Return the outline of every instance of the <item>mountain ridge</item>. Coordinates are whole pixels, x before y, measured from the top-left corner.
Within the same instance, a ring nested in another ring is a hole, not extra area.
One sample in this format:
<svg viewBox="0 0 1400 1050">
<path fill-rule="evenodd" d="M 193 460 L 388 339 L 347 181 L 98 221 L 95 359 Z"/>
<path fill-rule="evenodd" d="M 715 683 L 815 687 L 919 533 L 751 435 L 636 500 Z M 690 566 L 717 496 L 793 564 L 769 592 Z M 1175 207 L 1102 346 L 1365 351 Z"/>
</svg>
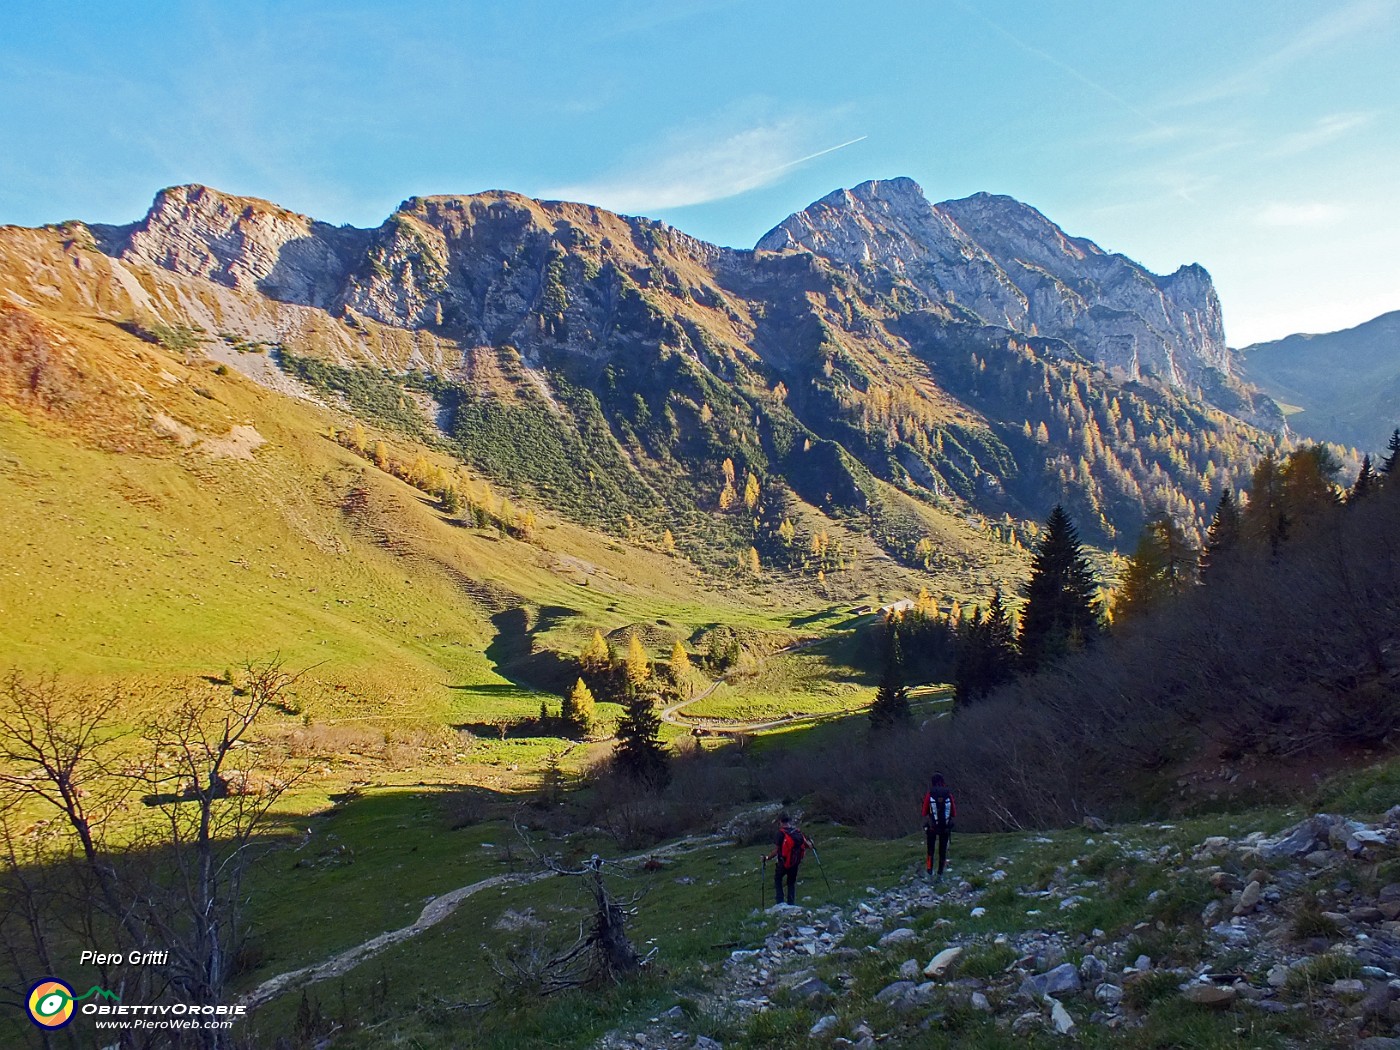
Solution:
<svg viewBox="0 0 1400 1050">
<path fill-rule="evenodd" d="M 609 520 L 714 522 L 737 555 L 751 546 L 779 564 L 797 564 L 791 542 L 774 538 L 793 498 L 826 514 L 860 514 L 885 548 L 906 561 L 927 544 L 931 508 L 1013 523 L 1038 519 L 1051 502 L 1066 501 L 1106 538 L 1132 534 L 1151 506 L 1166 506 L 1200 528 L 1218 491 L 1275 439 L 1243 421 L 1261 415 L 1231 374 L 1213 365 L 1219 305 L 1205 271 L 1189 266 L 1163 279 L 1064 232 L 1029 206 L 987 195 L 949 204 L 973 227 L 984 209 L 1009 209 L 1051 241 L 1012 259 L 1015 237 L 984 248 L 908 179 L 837 191 L 787 220 L 753 250 L 719 248 L 659 222 L 571 202 L 541 202 L 509 191 L 410 197 L 376 228 L 335 227 L 268 202 L 195 185 L 163 189 L 142 221 L 122 227 L 65 224 L 46 233 L 12 227 L 0 232 L 0 289 L 31 308 L 56 294 L 132 324 L 184 327 L 277 344 L 283 364 L 316 357 L 370 377 L 425 375 L 439 406 L 437 428 L 476 464 L 522 492 L 569 501 L 574 513 Z M 750 525 L 725 508 L 723 460 L 773 486 Z M 1064 260 L 1105 266 L 1118 283 L 1040 265 Z M 585 459 L 617 484 L 592 493 L 576 479 Z M 1173 320 L 1153 328 L 1129 309 L 1137 296 Z M 232 354 L 227 362 L 266 383 L 265 361 Z M 1102 349 L 1115 331 L 1132 346 L 1129 364 Z M 1153 369 L 1155 346 L 1166 366 L 1197 353 L 1199 367 Z M 1151 338 L 1137 345 L 1134 324 Z"/>
<path fill-rule="evenodd" d="M 1243 376 L 1292 410 L 1289 426 L 1313 439 L 1333 441 L 1375 453 L 1384 447 L 1393 427 L 1400 422 L 1400 309 L 1348 328 L 1328 333 L 1301 333 L 1248 346 L 1238 350 Z"/>
</svg>

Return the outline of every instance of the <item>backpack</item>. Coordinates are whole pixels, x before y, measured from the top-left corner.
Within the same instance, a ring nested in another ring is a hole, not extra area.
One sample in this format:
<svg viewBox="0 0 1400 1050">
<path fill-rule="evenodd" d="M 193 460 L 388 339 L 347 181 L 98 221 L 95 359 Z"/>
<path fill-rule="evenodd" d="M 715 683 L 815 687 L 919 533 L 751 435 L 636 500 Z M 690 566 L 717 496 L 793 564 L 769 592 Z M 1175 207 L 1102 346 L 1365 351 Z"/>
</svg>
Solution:
<svg viewBox="0 0 1400 1050">
<path fill-rule="evenodd" d="M 806 839 L 802 832 L 796 828 L 782 829 L 783 841 L 780 850 L 780 859 L 785 868 L 792 868 L 797 866 L 804 857 L 807 844 Z"/>
<path fill-rule="evenodd" d="M 926 819 L 926 829 L 931 830 L 943 830 L 951 828 L 952 822 L 952 798 L 951 793 L 945 786 L 931 790 L 928 796 L 929 813 Z"/>
</svg>

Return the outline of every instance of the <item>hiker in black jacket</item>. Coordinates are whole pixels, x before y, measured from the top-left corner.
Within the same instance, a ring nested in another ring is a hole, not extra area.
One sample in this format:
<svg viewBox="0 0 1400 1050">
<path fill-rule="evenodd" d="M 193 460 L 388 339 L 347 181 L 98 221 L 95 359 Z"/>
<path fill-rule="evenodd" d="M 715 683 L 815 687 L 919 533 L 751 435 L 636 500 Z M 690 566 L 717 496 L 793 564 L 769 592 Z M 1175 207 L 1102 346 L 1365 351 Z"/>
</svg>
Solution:
<svg viewBox="0 0 1400 1050">
<path fill-rule="evenodd" d="M 780 815 L 780 826 L 776 836 L 773 851 L 763 857 L 763 861 L 776 860 L 774 879 L 776 903 L 795 904 L 795 887 L 799 866 L 807 848 L 813 843 L 793 823 L 789 814 L 785 812 Z M 786 897 L 783 888 L 786 881 Z"/>
<path fill-rule="evenodd" d="M 946 865 L 948 846 L 956 815 L 956 803 L 941 773 L 933 773 L 929 791 L 924 796 L 922 810 L 927 845 L 926 876 L 933 879 L 933 859 L 936 851 L 938 857 L 937 880 L 941 882 Z"/>
</svg>

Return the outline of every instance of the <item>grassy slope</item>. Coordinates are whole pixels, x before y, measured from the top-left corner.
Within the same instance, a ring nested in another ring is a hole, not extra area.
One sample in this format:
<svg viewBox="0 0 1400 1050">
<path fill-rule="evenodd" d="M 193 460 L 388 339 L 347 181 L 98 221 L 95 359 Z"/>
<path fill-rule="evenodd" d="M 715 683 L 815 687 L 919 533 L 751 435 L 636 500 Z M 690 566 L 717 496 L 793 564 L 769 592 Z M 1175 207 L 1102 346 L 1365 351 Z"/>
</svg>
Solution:
<svg viewBox="0 0 1400 1050">
<path fill-rule="evenodd" d="M 310 988 L 306 1003 L 325 1031 L 337 1023 L 345 1027 L 335 1046 L 586 1046 L 611 1027 L 637 1031 L 662 1009 L 696 1000 L 733 948 L 758 945 L 775 921 L 758 913 L 760 876 L 756 847 L 722 847 L 680 857 L 650 875 L 634 864 L 617 868 L 619 893 L 646 889 L 631 929 L 638 945 L 656 949 L 661 975 L 626 988 L 569 994 L 544 1002 L 511 1002 L 483 1012 L 457 1012 L 449 1004 L 488 998 L 495 984 L 491 958 L 530 941 L 530 933 L 507 928 L 511 913 L 555 924 L 543 941 L 561 942 L 586 914 L 587 902 L 575 880 L 556 879 L 488 892 L 469 901 L 440 925 L 341 977 Z M 914 912 L 904 922 L 918 933 L 917 946 L 845 960 L 831 956 L 816 962 L 817 973 L 836 987 L 838 971 L 855 977 L 834 1008 L 842 1018 L 895 1022 L 871 1001 L 907 956 L 926 959 L 959 934 L 976 936 L 984 946 L 972 950 L 964 972 L 993 973 L 1012 960 L 990 943 L 996 933 L 1050 929 L 1085 935 L 1097 928 L 1126 940 L 1142 921 L 1163 926 L 1138 933 L 1143 951 L 1170 953 L 1174 929 L 1211 895 L 1204 881 L 1181 883 L 1140 849 L 1189 851 L 1207 835 L 1276 829 L 1297 815 L 1293 811 L 1267 810 L 1116 829 L 1113 846 L 1078 828 L 1039 835 L 957 835 L 953 852 L 956 873 L 984 889 L 994 868 L 1007 871 L 1007 881 L 981 898 L 987 914 L 975 919 L 959 904 Z M 510 828 L 499 821 L 447 832 L 441 797 L 421 793 L 376 793 L 319 818 L 317 839 L 341 841 L 357 851 L 352 867 L 292 868 L 286 852 L 263 867 L 256 903 L 261 964 L 246 983 L 351 945 L 366 936 L 411 922 L 426 897 L 498 872 L 526 869 Z M 837 827 L 813 825 L 830 888 L 810 861 L 800 893 L 809 904 L 849 906 L 876 888 L 897 882 L 922 861 L 922 841 L 870 842 Z M 1148 1008 L 1147 1027 L 1117 1036 L 1096 1027 L 1084 1032 L 1091 1045 L 1280 1046 L 1307 1018 L 1278 1021 L 1185 1009 L 1170 997 Z M 735 1046 L 804 1046 L 806 1030 L 828 1006 L 782 1000 L 772 1011 L 736 1028 L 712 1016 L 693 1017 L 676 1027 L 710 1033 Z M 1071 863 L 1090 876 L 1111 876 L 1114 893 L 1069 911 L 1043 911 L 1039 900 L 1011 888 L 1042 889 Z M 946 1028 L 918 1046 L 1013 1045 L 981 1015 L 949 1014 Z M 296 991 L 261 1008 L 251 1026 L 263 1037 L 296 1029 L 302 994 Z M 1358 785 L 1333 788 L 1333 797 L 1394 787 L 1394 771 L 1367 774 Z M 573 859 L 600 846 L 586 835 L 570 844 L 537 835 L 543 846 Z M 339 920 L 292 934 L 293 919 L 336 912 Z M 1036 1033 L 1017 1045 L 1055 1045 L 1053 1038 Z M 871 932 L 848 941 L 860 949 L 879 935 Z M 335 912 L 331 897 L 348 905 Z"/>
<path fill-rule="evenodd" d="M 531 544 L 450 523 L 423 495 L 328 439 L 329 427 L 348 425 L 342 413 L 267 391 L 198 355 L 167 351 L 89 315 L 55 312 L 24 318 L 47 342 L 72 350 L 66 369 L 50 367 L 55 404 L 37 406 L 0 373 L 0 564 L 0 662 L 29 674 L 53 673 L 89 685 L 213 674 L 276 654 L 292 669 L 309 669 L 300 686 L 300 707 L 317 726 L 361 727 L 363 739 L 323 733 L 337 772 L 325 790 L 353 781 L 472 780 L 497 786 L 535 777 L 546 753 L 569 746 L 560 740 L 470 741 L 468 767 L 450 754 L 410 755 L 378 763 L 359 755 L 375 732 L 418 732 L 536 714 L 541 699 L 515 673 L 532 648 L 575 653 L 594 630 L 663 624 L 649 633 L 655 658 L 670 655 L 661 639 L 720 623 L 763 630 L 819 631 L 832 621 L 830 613 L 803 613 L 822 600 L 805 582 L 774 575 L 717 589 L 687 560 L 591 531 L 540 511 L 540 525 Z M 253 426 L 266 443 L 244 459 L 210 454 L 235 426 Z M 155 432 L 156 413 L 186 428 L 182 440 Z M 565 764 L 576 769 L 600 748 L 572 748 Z M 387 434 L 393 455 L 412 460 L 416 447 Z"/>
</svg>

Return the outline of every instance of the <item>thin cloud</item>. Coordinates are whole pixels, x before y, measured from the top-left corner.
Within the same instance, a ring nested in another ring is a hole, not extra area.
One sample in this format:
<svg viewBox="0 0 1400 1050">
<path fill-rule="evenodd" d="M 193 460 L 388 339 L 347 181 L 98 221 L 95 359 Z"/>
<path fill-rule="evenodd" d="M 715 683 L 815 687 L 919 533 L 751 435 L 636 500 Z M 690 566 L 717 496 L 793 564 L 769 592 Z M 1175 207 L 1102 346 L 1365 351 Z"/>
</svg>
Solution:
<svg viewBox="0 0 1400 1050">
<path fill-rule="evenodd" d="M 1389 19 L 1396 10 L 1396 0 L 1356 0 L 1339 10 L 1331 12 L 1308 24 L 1304 29 L 1278 48 L 1248 64 L 1233 74 L 1213 84 L 1174 100 L 1174 105 L 1187 106 L 1216 101 L 1262 89 L 1279 72 L 1337 43 L 1357 35 Z"/>
<path fill-rule="evenodd" d="M 865 135 L 813 151 L 805 142 L 810 137 L 794 120 L 754 126 L 716 138 L 689 134 L 673 137 L 659 155 L 627 166 L 625 171 L 593 181 L 548 188 L 540 196 L 593 203 L 621 213 L 635 214 L 706 203 L 727 198 L 776 183 L 788 172 L 801 165 L 865 140 Z"/>
<path fill-rule="evenodd" d="M 1265 206 L 1254 218 L 1257 225 L 1272 228 L 1318 228 L 1334 224 L 1346 215 L 1346 209 L 1339 205 L 1326 202 L 1274 202 Z"/>
<path fill-rule="evenodd" d="M 1371 122 L 1373 113 L 1339 113 L 1322 118 L 1309 127 L 1282 137 L 1275 141 L 1270 152 L 1273 157 L 1295 156 L 1322 147 Z"/>
</svg>

